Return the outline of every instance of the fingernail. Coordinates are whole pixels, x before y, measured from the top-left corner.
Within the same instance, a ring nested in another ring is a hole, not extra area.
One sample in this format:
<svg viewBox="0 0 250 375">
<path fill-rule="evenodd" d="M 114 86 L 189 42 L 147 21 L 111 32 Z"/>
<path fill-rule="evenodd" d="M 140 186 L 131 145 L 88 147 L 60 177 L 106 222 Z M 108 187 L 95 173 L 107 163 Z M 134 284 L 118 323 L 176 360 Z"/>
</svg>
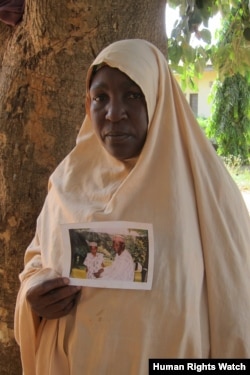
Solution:
<svg viewBox="0 0 250 375">
<path fill-rule="evenodd" d="M 65 285 L 69 284 L 70 281 L 69 278 L 64 277 L 63 280 L 64 284 L 67 284 Z"/>
</svg>

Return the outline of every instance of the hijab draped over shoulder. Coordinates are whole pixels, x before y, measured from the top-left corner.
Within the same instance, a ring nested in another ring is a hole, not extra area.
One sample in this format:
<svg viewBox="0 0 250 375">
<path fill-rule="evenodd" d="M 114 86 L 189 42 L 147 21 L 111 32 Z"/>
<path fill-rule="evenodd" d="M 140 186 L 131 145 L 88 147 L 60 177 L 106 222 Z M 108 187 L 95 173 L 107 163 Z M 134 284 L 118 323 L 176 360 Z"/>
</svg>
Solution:
<svg viewBox="0 0 250 375">
<path fill-rule="evenodd" d="M 50 178 L 48 195 L 38 220 L 36 234 L 25 255 L 25 268 L 20 276 L 21 286 L 17 301 L 15 321 L 15 335 L 20 346 L 25 375 L 55 375 L 106 374 L 143 375 L 148 372 L 148 358 L 246 358 L 250 356 L 250 244 L 249 215 L 240 193 L 210 143 L 202 133 L 186 100 L 169 69 L 165 58 L 155 46 L 146 41 L 137 39 L 114 42 L 99 54 L 88 71 L 87 80 L 87 112 L 74 149 L 60 164 Z M 61 274 L 63 247 L 60 229 L 62 223 L 125 221 L 144 223 L 152 223 L 154 234 L 154 258 L 153 282 L 151 290 L 140 290 L 108 289 L 83 287 L 80 302 L 70 314 L 60 319 L 40 321 L 32 312 L 25 298 L 28 288 L 44 280 Z M 107 153 L 93 131 L 89 114 L 88 90 L 93 67 L 100 64 L 105 64 L 117 68 L 131 78 L 142 90 L 146 99 L 149 122 L 146 142 L 138 158 L 124 162 L 117 160 Z"/>
</svg>

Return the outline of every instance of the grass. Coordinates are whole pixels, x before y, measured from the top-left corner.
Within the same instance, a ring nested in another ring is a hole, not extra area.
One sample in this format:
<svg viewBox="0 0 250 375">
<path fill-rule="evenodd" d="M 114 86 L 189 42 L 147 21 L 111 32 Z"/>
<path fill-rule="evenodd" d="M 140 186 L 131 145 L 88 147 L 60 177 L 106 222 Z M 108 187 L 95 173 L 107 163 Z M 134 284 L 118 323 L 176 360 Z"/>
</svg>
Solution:
<svg viewBox="0 0 250 375">
<path fill-rule="evenodd" d="M 232 157 L 230 158 L 225 158 L 223 159 L 227 169 L 234 180 L 238 186 L 240 190 L 246 190 L 250 192 L 250 165 L 246 166 L 242 166 L 239 159 L 235 158 L 236 157 Z"/>
<path fill-rule="evenodd" d="M 242 169 L 236 172 L 234 171 L 230 172 L 231 175 L 234 180 L 237 184 L 240 190 L 248 190 L 250 193 L 250 168 L 243 168 L 242 166 Z"/>
</svg>

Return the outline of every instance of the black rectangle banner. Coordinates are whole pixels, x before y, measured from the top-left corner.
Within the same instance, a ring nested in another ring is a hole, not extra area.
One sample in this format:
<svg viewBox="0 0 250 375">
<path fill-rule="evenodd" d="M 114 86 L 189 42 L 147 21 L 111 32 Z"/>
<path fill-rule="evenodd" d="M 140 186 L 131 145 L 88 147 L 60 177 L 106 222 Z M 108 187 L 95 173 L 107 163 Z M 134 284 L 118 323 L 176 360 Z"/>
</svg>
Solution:
<svg viewBox="0 0 250 375">
<path fill-rule="evenodd" d="M 189 373 L 203 373 L 201 374 L 210 373 L 215 373 L 213 374 L 222 373 L 220 374 L 237 373 L 250 374 L 250 359 L 149 359 L 149 375 L 172 372 L 177 371 L 181 371 Z"/>
</svg>

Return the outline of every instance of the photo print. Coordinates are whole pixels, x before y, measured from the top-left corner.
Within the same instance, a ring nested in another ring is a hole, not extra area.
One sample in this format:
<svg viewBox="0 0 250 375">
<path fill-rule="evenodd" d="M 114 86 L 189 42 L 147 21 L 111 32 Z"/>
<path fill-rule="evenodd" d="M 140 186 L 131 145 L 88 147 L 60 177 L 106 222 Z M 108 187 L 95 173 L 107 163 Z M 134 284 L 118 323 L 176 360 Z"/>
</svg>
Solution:
<svg viewBox="0 0 250 375">
<path fill-rule="evenodd" d="M 71 285 L 77 285 L 108 288 L 135 289 L 149 290 L 152 286 L 154 251 L 153 230 L 152 225 L 147 223 L 123 222 L 100 222 L 69 224 L 62 224 L 62 233 L 64 246 L 63 265 L 63 276 L 69 277 Z"/>
</svg>

